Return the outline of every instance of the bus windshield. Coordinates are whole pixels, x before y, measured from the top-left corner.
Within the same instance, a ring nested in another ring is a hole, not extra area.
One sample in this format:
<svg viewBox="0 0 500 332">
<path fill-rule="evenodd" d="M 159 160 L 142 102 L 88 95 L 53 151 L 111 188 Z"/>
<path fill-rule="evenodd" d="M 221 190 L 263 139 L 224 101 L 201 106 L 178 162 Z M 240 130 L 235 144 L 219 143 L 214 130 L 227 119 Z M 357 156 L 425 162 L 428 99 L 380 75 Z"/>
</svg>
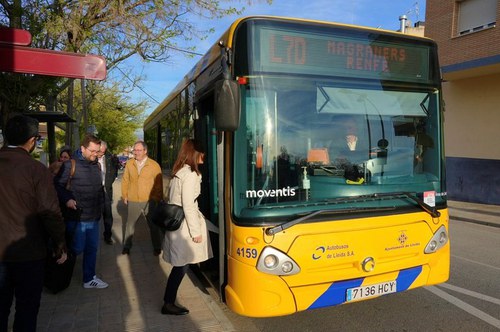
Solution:
<svg viewBox="0 0 500 332">
<path fill-rule="evenodd" d="M 337 208 L 346 209 L 334 199 L 354 197 L 378 193 L 404 191 L 414 193 L 419 196 L 426 192 L 434 192 L 439 199 L 441 191 L 441 167 L 439 135 L 439 94 L 437 89 L 383 89 L 379 86 L 366 84 L 359 86 L 324 80 L 260 76 L 251 78 L 248 84 L 243 87 L 243 110 L 240 128 L 235 135 L 235 213 L 242 218 L 248 217 L 293 215 L 295 207 L 309 206 L 313 209 Z M 389 206 L 410 204 L 406 202 L 372 200 L 364 202 L 359 206 Z"/>
<path fill-rule="evenodd" d="M 295 22 L 253 20 L 238 28 L 235 40 L 235 76 L 240 77 L 241 115 L 240 125 L 234 136 L 234 215 L 239 223 L 260 224 L 286 219 L 293 220 L 303 214 L 321 210 L 334 211 L 399 208 L 419 208 L 414 202 L 380 193 L 405 192 L 431 206 L 441 206 L 446 196 L 443 179 L 440 82 L 435 45 L 429 40 L 339 26 L 308 25 Z"/>
</svg>

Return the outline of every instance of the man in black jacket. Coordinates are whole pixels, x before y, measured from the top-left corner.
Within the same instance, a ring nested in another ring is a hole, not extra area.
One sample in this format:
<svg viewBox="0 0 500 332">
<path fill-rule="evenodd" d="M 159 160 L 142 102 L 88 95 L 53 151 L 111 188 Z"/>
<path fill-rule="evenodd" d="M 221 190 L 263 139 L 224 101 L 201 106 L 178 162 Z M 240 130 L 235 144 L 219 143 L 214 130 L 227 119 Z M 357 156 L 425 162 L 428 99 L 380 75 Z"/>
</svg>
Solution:
<svg viewBox="0 0 500 332">
<path fill-rule="evenodd" d="M 54 179 L 55 186 L 61 203 L 63 207 L 63 213 L 66 223 L 68 235 L 72 239 L 71 248 L 76 255 L 83 253 L 83 288 L 105 288 L 109 285 L 97 277 L 95 271 L 99 238 L 99 227 L 104 199 L 101 172 L 96 161 L 100 146 L 100 140 L 94 136 L 89 134 L 84 137 L 80 148 L 72 155 L 75 162 L 74 176 L 71 176 L 71 161 L 67 161 L 62 165 L 62 169 Z"/>
<path fill-rule="evenodd" d="M 59 265 L 66 260 L 65 228 L 62 219 L 56 192 L 52 183 L 52 175 L 43 164 L 31 158 L 30 154 L 36 146 L 38 135 L 38 121 L 27 116 L 17 115 L 8 120 L 4 133 L 8 144 L 0 150 L 0 288 L 0 331 L 7 331 L 9 312 L 15 295 L 16 301 L 16 310 L 13 329 L 17 331 L 36 331 L 37 319 L 42 291 L 45 262 L 47 251 L 47 235 L 51 237 Z"/>
<path fill-rule="evenodd" d="M 111 245 L 113 244 L 112 235 L 113 218 L 112 213 L 113 191 L 113 184 L 117 176 L 118 171 L 118 167 L 116 159 L 113 156 L 107 149 L 107 143 L 101 140 L 100 150 L 98 154 L 98 161 L 101 171 L 104 189 L 104 201 L 103 216 L 104 230 L 103 234 L 105 243 Z"/>
</svg>

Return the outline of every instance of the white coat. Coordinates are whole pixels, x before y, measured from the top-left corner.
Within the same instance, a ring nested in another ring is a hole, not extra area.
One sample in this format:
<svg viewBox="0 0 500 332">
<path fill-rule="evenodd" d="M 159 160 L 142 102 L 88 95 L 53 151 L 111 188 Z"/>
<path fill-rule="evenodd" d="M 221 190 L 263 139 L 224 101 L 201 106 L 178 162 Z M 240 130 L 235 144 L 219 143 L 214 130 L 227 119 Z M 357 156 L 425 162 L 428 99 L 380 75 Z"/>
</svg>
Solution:
<svg viewBox="0 0 500 332">
<path fill-rule="evenodd" d="M 165 233 L 163 244 L 163 259 L 173 266 L 183 266 L 187 264 L 193 264 L 205 261 L 213 256 L 206 223 L 205 218 L 199 210 L 196 198 L 200 195 L 201 189 L 201 176 L 191 170 L 191 166 L 185 165 L 170 182 L 169 203 L 179 205 L 183 207 L 185 218 L 178 230 Z M 202 234 L 202 241 L 199 243 L 194 243 L 193 238 Z"/>
</svg>

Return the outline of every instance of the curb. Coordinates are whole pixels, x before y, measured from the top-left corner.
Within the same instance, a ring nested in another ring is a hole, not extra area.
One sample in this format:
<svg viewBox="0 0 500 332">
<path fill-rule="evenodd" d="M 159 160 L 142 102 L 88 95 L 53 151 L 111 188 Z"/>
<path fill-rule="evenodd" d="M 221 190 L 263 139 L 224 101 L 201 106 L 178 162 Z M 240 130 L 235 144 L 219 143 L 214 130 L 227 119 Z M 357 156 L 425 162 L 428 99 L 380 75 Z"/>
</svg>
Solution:
<svg viewBox="0 0 500 332">
<path fill-rule="evenodd" d="M 495 227 L 500 228 L 500 223 L 496 223 L 492 222 L 469 218 L 456 216 L 450 214 L 450 219 L 454 219 L 453 220 L 466 222 L 478 224 L 486 226 Z"/>
</svg>

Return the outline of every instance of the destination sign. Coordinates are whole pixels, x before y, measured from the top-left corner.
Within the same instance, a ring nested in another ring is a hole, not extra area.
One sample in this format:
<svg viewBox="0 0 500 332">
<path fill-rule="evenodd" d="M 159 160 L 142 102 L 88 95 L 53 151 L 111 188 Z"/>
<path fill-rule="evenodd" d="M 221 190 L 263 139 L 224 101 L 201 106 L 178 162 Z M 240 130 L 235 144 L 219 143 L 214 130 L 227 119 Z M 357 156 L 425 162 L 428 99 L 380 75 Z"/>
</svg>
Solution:
<svg viewBox="0 0 500 332">
<path fill-rule="evenodd" d="M 363 39 L 355 36 L 349 37 L 332 34 L 308 33 L 265 27 L 259 27 L 260 39 L 259 55 L 255 58 L 257 67 L 253 69 L 268 72 L 284 72 L 302 74 L 325 75 L 404 81 L 419 82 L 426 82 L 430 81 L 429 68 L 429 47 L 423 45 L 409 44 L 400 44 L 372 39 Z"/>
</svg>

